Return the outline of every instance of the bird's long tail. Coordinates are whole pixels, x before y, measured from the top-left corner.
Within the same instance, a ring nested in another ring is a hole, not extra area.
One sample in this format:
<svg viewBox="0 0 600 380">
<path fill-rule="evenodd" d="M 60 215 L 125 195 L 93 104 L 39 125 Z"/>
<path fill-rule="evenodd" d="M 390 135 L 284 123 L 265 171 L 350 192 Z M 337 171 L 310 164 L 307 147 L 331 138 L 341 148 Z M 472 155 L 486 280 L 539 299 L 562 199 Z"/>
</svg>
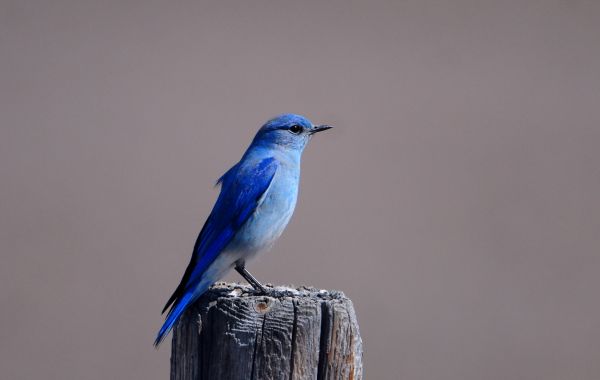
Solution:
<svg viewBox="0 0 600 380">
<path fill-rule="evenodd" d="M 194 301 L 207 291 L 210 286 L 232 268 L 234 261 L 221 258 L 212 263 L 202 276 L 196 286 L 182 291 L 183 295 L 177 297 L 168 313 L 165 321 L 158 333 L 154 343 L 156 348 L 163 341 L 166 335 L 170 332 L 181 316 Z M 175 294 L 179 293 L 178 289 Z M 168 306 L 171 301 L 169 299 Z"/>
<path fill-rule="evenodd" d="M 204 283 L 206 284 L 192 291 L 189 291 L 182 296 L 173 306 L 169 312 L 164 323 L 160 329 L 154 342 L 154 346 L 158 347 L 165 337 L 171 330 L 180 317 L 195 300 L 207 290 L 211 283 Z"/>
</svg>

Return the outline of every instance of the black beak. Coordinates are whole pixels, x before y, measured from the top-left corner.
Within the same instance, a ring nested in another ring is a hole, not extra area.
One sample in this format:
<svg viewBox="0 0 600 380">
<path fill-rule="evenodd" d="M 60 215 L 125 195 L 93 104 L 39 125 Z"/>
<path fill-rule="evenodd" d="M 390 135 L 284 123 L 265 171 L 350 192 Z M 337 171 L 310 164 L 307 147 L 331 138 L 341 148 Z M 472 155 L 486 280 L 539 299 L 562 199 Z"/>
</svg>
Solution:
<svg viewBox="0 0 600 380">
<path fill-rule="evenodd" d="M 314 126 L 309 132 L 311 135 L 316 133 L 319 132 L 327 130 L 333 128 L 332 126 L 326 125 L 317 125 L 319 126 Z"/>
</svg>

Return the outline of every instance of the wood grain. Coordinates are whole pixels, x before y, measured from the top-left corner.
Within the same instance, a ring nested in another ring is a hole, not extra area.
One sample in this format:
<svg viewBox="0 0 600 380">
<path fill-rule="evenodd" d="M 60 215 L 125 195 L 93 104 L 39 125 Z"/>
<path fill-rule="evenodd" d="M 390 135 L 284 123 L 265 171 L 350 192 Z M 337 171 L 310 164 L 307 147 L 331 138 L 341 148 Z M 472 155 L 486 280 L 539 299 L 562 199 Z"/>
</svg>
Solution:
<svg viewBox="0 0 600 380">
<path fill-rule="evenodd" d="M 174 329 L 171 362 L 171 380 L 248 379 L 252 380 L 349 379 L 362 380 L 362 343 L 352 302 L 341 292 L 305 288 L 268 287 L 268 295 L 258 295 L 249 287 L 244 285 L 220 283 L 214 286 L 185 313 Z"/>
</svg>

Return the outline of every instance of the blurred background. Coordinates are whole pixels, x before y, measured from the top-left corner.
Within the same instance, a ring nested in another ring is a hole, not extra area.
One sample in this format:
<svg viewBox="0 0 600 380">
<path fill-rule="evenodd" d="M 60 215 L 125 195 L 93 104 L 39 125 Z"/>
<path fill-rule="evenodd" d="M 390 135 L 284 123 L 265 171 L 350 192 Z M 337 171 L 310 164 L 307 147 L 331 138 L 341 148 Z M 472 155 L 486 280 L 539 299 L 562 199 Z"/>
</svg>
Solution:
<svg viewBox="0 0 600 380">
<path fill-rule="evenodd" d="M 336 129 L 315 137 L 305 153 L 299 203 L 293 220 L 275 248 L 248 267 L 261 281 L 343 290 L 355 303 L 365 347 L 365 373 L 367 379 L 600 379 L 600 3 L 592 0 L 522 1 L 193 1 L 1 1 L 0 6 L 0 240 L 0 370 L 2 379 L 168 379 L 170 350 L 169 341 L 156 351 L 151 344 L 162 321 L 160 310 L 184 273 L 197 235 L 218 194 L 213 182 L 240 158 L 259 126 L 268 119 L 283 112 L 302 113 L 316 122 L 336 125 Z M 241 281 L 234 273 L 227 280 Z"/>
</svg>

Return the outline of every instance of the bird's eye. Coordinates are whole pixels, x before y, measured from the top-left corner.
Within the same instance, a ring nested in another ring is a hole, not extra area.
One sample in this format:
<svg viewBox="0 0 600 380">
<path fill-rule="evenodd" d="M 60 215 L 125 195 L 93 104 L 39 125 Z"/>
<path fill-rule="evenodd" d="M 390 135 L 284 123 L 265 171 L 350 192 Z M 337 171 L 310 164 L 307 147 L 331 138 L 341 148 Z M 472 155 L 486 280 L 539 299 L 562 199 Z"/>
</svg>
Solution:
<svg viewBox="0 0 600 380">
<path fill-rule="evenodd" d="M 293 126 L 289 128 L 289 131 L 294 134 L 300 134 L 303 130 L 303 128 L 301 126 L 297 125 L 293 125 Z"/>
</svg>

